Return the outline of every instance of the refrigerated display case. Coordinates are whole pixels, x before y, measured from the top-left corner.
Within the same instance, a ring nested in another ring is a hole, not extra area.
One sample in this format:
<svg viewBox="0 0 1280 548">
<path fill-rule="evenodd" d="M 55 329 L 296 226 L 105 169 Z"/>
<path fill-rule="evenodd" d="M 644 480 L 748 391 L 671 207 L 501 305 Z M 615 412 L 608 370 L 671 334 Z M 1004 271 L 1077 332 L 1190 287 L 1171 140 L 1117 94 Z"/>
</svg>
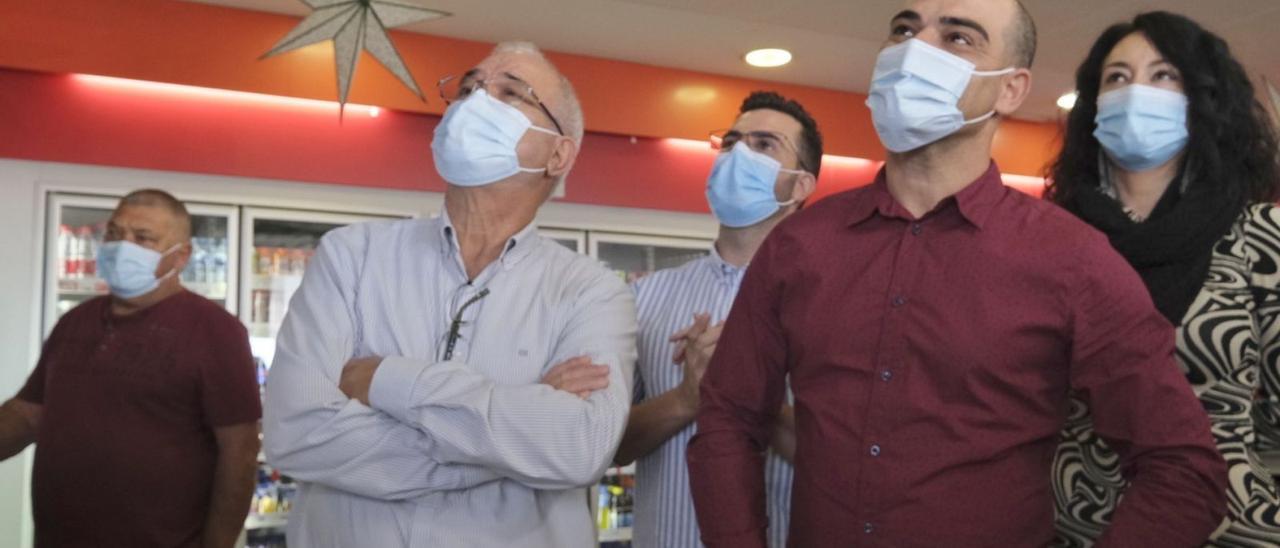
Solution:
<svg viewBox="0 0 1280 548">
<path fill-rule="evenodd" d="M 709 255 L 714 241 L 706 239 L 672 237 L 587 231 L 586 236 L 589 254 L 603 263 L 629 284 L 658 270 L 677 267 L 689 261 Z M 590 495 L 590 504 L 599 529 L 597 538 L 603 548 L 630 546 L 635 476 L 635 463 L 624 467 L 611 467 Z"/>
<path fill-rule="evenodd" d="M 54 192 L 49 195 L 46 233 L 44 307 L 44 336 L 48 335 L 60 317 L 71 309 L 90 298 L 109 293 L 105 283 L 97 274 L 96 255 L 105 235 L 107 223 L 121 197 Z M 183 285 L 189 290 L 217 302 L 234 314 L 238 308 L 236 300 L 238 260 L 239 212 L 236 206 L 186 202 L 192 225 L 192 253 L 187 265 L 180 275 Z"/>
<path fill-rule="evenodd" d="M 590 255 L 598 259 L 624 279 L 627 283 L 631 283 L 655 271 L 679 266 L 691 260 L 708 255 L 713 244 L 712 240 L 641 235 L 590 231 L 587 235 Z"/>
<path fill-rule="evenodd" d="M 300 285 L 306 268 L 322 236 L 332 229 L 359 222 L 394 218 L 380 216 L 294 210 L 244 207 L 241 239 L 245 244 L 240 250 L 240 258 L 243 265 L 242 277 L 240 318 L 249 331 L 251 346 L 256 354 L 268 367 L 274 355 L 274 341 L 288 308 L 289 300 Z"/>
<path fill-rule="evenodd" d="M 553 228 L 545 228 L 539 227 L 538 231 L 540 235 L 553 241 L 577 253 L 586 253 L 586 231 L 569 229 Z"/>
</svg>

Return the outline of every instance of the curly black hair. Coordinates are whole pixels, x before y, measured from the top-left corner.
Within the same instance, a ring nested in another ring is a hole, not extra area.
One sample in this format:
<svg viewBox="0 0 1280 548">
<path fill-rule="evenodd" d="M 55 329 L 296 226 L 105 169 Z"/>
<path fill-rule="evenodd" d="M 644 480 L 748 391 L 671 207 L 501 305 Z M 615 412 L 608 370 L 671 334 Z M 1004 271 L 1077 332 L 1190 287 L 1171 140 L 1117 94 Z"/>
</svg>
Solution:
<svg viewBox="0 0 1280 548">
<path fill-rule="evenodd" d="M 777 111 L 790 116 L 802 125 L 801 142 L 797 144 L 799 154 L 805 167 L 808 167 L 815 178 L 819 175 L 823 150 L 823 139 L 816 122 L 800 103 L 771 91 L 755 91 L 744 100 L 739 109 L 740 114 L 755 110 L 767 109 Z"/>
<path fill-rule="evenodd" d="M 1093 136 L 1103 62 L 1119 42 L 1132 33 L 1142 33 L 1180 73 L 1189 104 L 1188 120 L 1189 138 L 1183 167 L 1194 184 L 1211 184 L 1241 201 L 1273 201 L 1276 197 L 1280 174 L 1276 133 L 1246 71 L 1233 56 L 1224 40 L 1186 17 L 1163 11 L 1142 13 L 1129 22 L 1117 24 L 1107 29 L 1095 43 L 1076 73 L 1077 103 L 1067 118 L 1061 154 L 1050 170 L 1046 197 L 1060 204 L 1070 203 L 1076 194 L 1099 186 L 1099 143 Z"/>
</svg>

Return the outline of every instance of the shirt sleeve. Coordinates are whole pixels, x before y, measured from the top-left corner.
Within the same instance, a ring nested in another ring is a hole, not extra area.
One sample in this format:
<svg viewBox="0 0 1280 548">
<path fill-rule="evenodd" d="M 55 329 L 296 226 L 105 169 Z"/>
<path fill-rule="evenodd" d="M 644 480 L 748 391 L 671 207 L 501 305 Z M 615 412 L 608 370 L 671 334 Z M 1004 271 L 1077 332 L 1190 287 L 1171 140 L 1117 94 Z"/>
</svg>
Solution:
<svg viewBox="0 0 1280 548">
<path fill-rule="evenodd" d="M 323 240 L 291 302 L 277 342 L 277 350 L 267 383 L 264 414 L 264 448 L 268 462 L 300 481 L 314 482 L 362 496 L 386 500 L 404 500 L 439 491 L 464 489 L 495 480 L 500 477 L 482 467 L 444 464 L 432 456 L 428 436 L 386 414 L 348 398 L 337 386 L 343 366 L 353 357 L 355 336 L 354 286 L 356 261 L 349 249 L 356 244 L 337 240 L 333 231 Z"/>
<path fill-rule="evenodd" d="M 1206 413 L 1174 359 L 1174 330 L 1154 307 L 1143 283 L 1124 260 L 1100 237 L 1088 241 L 1073 261 L 1077 272 L 1069 292 L 1072 330 L 1071 363 L 1072 386 L 1091 407 L 1096 432 L 1120 455 L 1122 473 L 1129 484 L 1107 530 L 1100 539 L 1097 546 L 1201 546 L 1219 524 L 1226 511 L 1227 468 L 1215 445 Z"/>
<path fill-rule="evenodd" d="M 715 352 L 701 383 L 696 435 L 690 440 L 687 458 L 691 490 L 703 543 L 709 547 L 765 547 L 768 522 L 765 499 L 764 464 L 772 425 L 783 401 L 785 388 L 787 347 L 779 315 L 783 276 L 776 272 L 782 262 L 774 258 L 776 233 L 768 238 L 753 258 L 731 310 Z"/>
<path fill-rule="evenodd" d="M 52 359 L 53 351 L 63 343 L 63 333 L 67 328 L 63 325 L 73 316 L 69 313 L 56 323 L 48 339 L 44 342 L 41 353 L 36 366 L 16 396 L 17 398 L 29 403 L 43 405 L 44 401 L 45 384 L 47 376 L 48 362 Z"/>
<path fill-rule="evenodd" d="M 201 394 L 203 410 L 208 424 L 215 428 L 258 421 L 262 415 L 261 401 L 253 358 L 245 328 L 232 318 L 228 317 L 223 321 L 211 322 L 210 329 L 205 335 L 205 348 L 208 358 L 204 360 L 201 376 Z"/>
<path fill-rule="evenodd" d="M 372 406 L 428 434 L 431 454 L 443 462 L 480 466 L 536 489 L 560 489 L 589 485 L 603 475 L 620 443 L 632 399 L 630 388 L 634 370 L 636 325 L 634 299 L 630 290 L 612 275 L 602 272 L 583 279 L 584 284 L 568 312 L 568 321 L 547 368 L 578 355 L 589 355 L 595 363 L 609 366 L 609 386 L 583 399 L 543 384 L 499 385 L 463 363 L 452 361 L 432 363 L 400 357 L 386 358 L 376 372 L 369 395 Z"/>
</svg>

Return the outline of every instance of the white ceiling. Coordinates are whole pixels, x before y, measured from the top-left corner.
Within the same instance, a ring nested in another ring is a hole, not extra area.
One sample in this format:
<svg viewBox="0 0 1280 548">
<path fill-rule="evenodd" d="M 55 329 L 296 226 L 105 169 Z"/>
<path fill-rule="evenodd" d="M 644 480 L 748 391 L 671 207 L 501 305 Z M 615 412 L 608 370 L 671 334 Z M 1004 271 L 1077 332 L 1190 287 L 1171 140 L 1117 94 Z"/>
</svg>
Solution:
<svg viewBox="0 0 1280 548">
<path fill-rule="evenodd" d="M 713 73 L 865 93 L 878 48 L 887 34 L 889 20 L 905 2 L 894 0 L 410 0 L 424 6 L 452 13 L 451 17 L 414 24 L 403 29 L 427 34 L 490 42 L 518 39 L 533 41 L 545 49 Z M 1185 14 L 1226 38 L 1240 59 L 1255 77 L 1266 75 L 1273 81 L 1280 80 L 1280 41 L 1274 34 L 1280 27 L 1280 0 L 1023 0 L 1038 23 L 1040 38 L 1033 94 L 1019 116 L 1042 121 L 1056 117 L 1055 99 L 1073 87 L 1073 73 L 1092 42 L 1108 24 L 1127 19 L 1144 10 L 1161 9 Z M 197 2 L 300 16 L 310 11 L 300 0 L 186 0 Z M 791 50 L 795 57 L 790 65 L 773 69 L 750 68 L 741 60 L 744 52 L 761 47 L 781 47 Z"/>
</svg>

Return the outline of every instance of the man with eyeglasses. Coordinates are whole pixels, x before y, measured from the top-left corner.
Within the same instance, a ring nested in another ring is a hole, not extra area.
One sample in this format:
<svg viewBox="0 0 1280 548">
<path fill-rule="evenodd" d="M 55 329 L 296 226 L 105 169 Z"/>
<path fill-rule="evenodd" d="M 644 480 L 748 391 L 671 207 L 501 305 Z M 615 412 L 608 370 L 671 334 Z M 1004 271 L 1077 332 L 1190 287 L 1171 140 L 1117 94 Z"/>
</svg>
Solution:
<svg viewBox="0 0 1280 548">
<path fill-rule="evenodd" d="M 1055 535 L 1050 466 L 1073 392 L 1091 404 L 1096 431 L 1117 451 L 1129 486 L 1098 546 L 1187 547 L 1201 546 L 1226 513 L 1226 468 L 1209 432 L 1208 418 L 1174 359 L 1174 330 L 1155 308 L 1140 278 L 1100 234 L 1058 207 L 1005 187 L 990 154 L 1000 120 L 1013 114 L 1028 96 L 1035 45 L 1035 23 L 1017 0 L 912 0 L 889 23 L 889 35 L 877 59 L 867 101 L 877 133 L 889 154 L 874 184 L 825 199 L 778 226 L 755 255 L 701 386 L 698 433 L 689 443 L 690 478 L 703 539 L 711 547 L 753 548 L 767 545 L 762 452 L 789 384 L 795 400 L 796 459 L 790 540 L 793 546 L 1022 547 L 1050 545 Z"/>
<path fill-rule="evenodd" d="M 289 544 L 310 547 L 404 547 L 481 546 L 584 547 L 596 541 L 584 490 L 603 474 L 625 428 L 635 356 L 635 299 L 622 281 L 596 262 L 538 236 L 533 217 L 573 165 L 583 133 L 582 114 L 571 85 L 532 44 L 506 43 L 462 77 L 441 80 L 441 92 L 450 105 L 435 132 L 432 148 L 436 170 L 449 184 L 440 218 L 360 224 L 326 234 L 285 319 L 267 386 L 263 440 L 269 462 L 300 481 L 301 492 L 288 524 Z"/>
<path fill-rule="evenodd" d="M 754 92 L 742 104 L 733 128 L 712 133 L 711 142 L 720 150 L 707 183 L 707 198 L 721 226 L 710 255 L 676 268 L 656 272 L 635 283 L 640 331 L 635 402 L 615 463 L 623 465 L 638 459 L 636 474 L 636 505 L 632 544 L 638 548 L 695 548 L 701 545 L 689 488 L 685 451 L 699 402 L 698 386 L 749 263 L 769 232 L 781 221 L 798 210 L 814 190 L 822 156 L 822 138 L 815 121 L 800 104 L 772 92 Z M 784 406 L 773 428 L 771 450 L 764 476 L 766 482 L 770 546 L 780 548 L 786 544 L 791 478 L 790 460 L 794 444 L 790 406 Z"/>
</svg>

